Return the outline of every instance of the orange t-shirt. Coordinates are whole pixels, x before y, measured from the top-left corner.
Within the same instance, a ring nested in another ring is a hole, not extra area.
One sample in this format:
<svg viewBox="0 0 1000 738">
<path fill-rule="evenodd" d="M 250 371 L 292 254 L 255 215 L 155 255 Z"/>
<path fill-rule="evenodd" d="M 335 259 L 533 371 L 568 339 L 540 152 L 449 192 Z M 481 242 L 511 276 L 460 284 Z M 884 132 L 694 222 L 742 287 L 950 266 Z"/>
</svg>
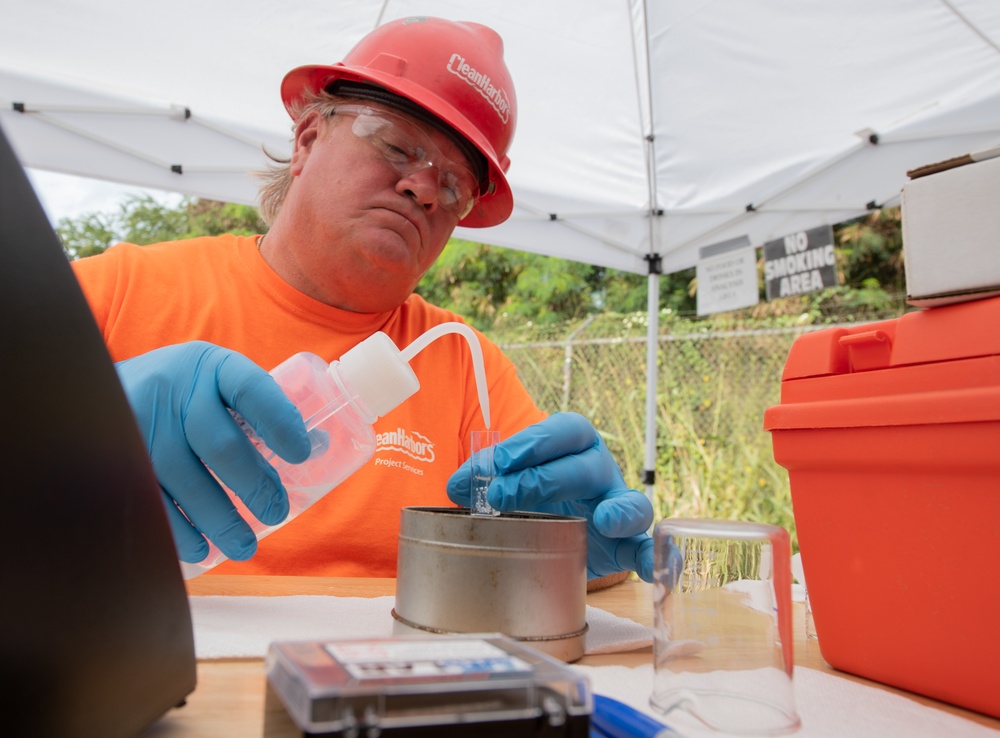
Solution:
<svg viewBox="0 0 1000 738">
<path fill-rule="evenodd" d="M 219 236 L 144 246 L 120 243 L 100 255 L 72 262 L 113 359 L 120 361 L 166 345 L 201 339 L 242 353 L 269 370 L 293 354 L 307 350 L 331 362 L 376 331 L 384 332 L 402 349 L 435 324 L 462 319 L 413 295 L 394 311 L 375 314 L 352 313 L 320 303 L 290 287 L 262 260 L 253 237 Z M 410 506 L 451 506 L 444 489 L 448 478 L 469 455 L 469 432 L 483 427 L 470 352 L 463 336 L 445 335 L 430 344 L 409 362 L 420 382 L 420 391 L 375 423 L 377 449 L 372 460 L 291 523 L 261 540 L 256 556 L 246 562 L 227 561 L 212 570 L 218 573 L 347 576 L 395 576 L 401 507 Z M 518 379 L 513 365 L 494 343 L 479 334 L 485 360 L 492 426 L 504 438 L 544 417 Z M 421 443 L 399 443 L 401 436 Z"/>
</svg>

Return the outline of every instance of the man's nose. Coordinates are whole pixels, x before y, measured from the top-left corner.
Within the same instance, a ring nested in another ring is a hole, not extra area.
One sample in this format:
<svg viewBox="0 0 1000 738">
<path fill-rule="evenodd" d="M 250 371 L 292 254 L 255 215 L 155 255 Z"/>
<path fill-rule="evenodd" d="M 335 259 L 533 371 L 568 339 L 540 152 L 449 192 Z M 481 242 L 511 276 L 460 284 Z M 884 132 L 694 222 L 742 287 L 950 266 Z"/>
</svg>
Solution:
<svg viewBox="0 0 1000 738">
<path fill-rule="evenodd" d="M 431 212 L 436 209 L 439 203 L 439 196 L 440 190 L 439 179 L 440 175 L 437 166 L 430 162 L 425 162 L 412 169 L 401 178 L 397 185 L 397 190 L 410 195 L 425 209 Z"/>
</svg>

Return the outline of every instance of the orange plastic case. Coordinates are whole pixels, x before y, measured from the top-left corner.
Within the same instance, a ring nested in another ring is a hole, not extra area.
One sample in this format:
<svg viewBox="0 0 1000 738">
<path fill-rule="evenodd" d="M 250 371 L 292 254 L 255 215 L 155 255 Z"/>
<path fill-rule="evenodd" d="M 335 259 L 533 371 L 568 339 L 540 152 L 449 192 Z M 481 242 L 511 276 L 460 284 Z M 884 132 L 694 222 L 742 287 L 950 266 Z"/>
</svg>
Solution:
<svg viewBox="0 0 1000 738">
<path fill-rule="evenodd" d="M 775 461 L 788 470 L 797 532 L 821 653 L 832 667 L 1000 718 L 1000 409 L 1000 297 L 909 313 L 899 319 L 807 333 L 795 341 L 783 371 L 781 404 L 765 411 L 764 428 L 771 432 Z"/>
</svg>

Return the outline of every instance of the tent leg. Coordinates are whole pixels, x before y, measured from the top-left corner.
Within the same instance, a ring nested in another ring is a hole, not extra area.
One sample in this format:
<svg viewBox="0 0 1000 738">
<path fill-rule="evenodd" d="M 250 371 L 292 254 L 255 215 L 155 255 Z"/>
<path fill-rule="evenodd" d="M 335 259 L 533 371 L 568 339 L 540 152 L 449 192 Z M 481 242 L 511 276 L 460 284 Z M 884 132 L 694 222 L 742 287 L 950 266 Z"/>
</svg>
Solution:
<svg viewBox="0 0 1000 738">
<path fill-rule="evenodd" d="M 659 274 L 651 273 L 648 276 L 648 308 L 646 375 L 646 418 L 645 441 L 645 472 L 644 476 L 645 492 L 650 501 L 654 502 L 654 488 L 657 453 L 657 373 L 659 300 Z"/>
</svg>

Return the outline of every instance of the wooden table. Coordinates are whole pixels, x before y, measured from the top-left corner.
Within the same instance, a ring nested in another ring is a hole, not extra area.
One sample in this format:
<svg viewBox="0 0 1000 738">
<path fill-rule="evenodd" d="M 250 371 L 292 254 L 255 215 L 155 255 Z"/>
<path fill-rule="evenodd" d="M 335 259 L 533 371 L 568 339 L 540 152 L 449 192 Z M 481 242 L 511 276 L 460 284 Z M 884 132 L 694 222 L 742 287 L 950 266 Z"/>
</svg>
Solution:
<svg viewBox="0 0 1000 738">
<path fill-rule="evenodd" d="M 184 707 L 171 711 L 146 735 L 156 738 L 261 738 L 264 719 L 265 678 L 262 659 L 221 659 L 198 661 L 198 686 Z M 331 595 L 346 597 L 375 597 L 395 594 L 395 579 L 263 577 L 208 575 L 189 581 L 188 589 L 190 596 L 213 595 L 242 596 Z M 795 646 L 795 661 L 797 665 L 819 670 L 889 691 L 1000 730 L 1000 721 L 928 698 L 882 685 L 834 670 L 823 660 L 816 641 L 805 638 L 804 616 L 796 619 Z M 633 579 L 587 596 L 588 604 L 649 626 L 653 626 L 652 586 Z M 577 663 L 592 666 L 616 665 L 635 666 L 652 662 L 651 648 L 624 653 L 586 656 Z"/>
</svg>

